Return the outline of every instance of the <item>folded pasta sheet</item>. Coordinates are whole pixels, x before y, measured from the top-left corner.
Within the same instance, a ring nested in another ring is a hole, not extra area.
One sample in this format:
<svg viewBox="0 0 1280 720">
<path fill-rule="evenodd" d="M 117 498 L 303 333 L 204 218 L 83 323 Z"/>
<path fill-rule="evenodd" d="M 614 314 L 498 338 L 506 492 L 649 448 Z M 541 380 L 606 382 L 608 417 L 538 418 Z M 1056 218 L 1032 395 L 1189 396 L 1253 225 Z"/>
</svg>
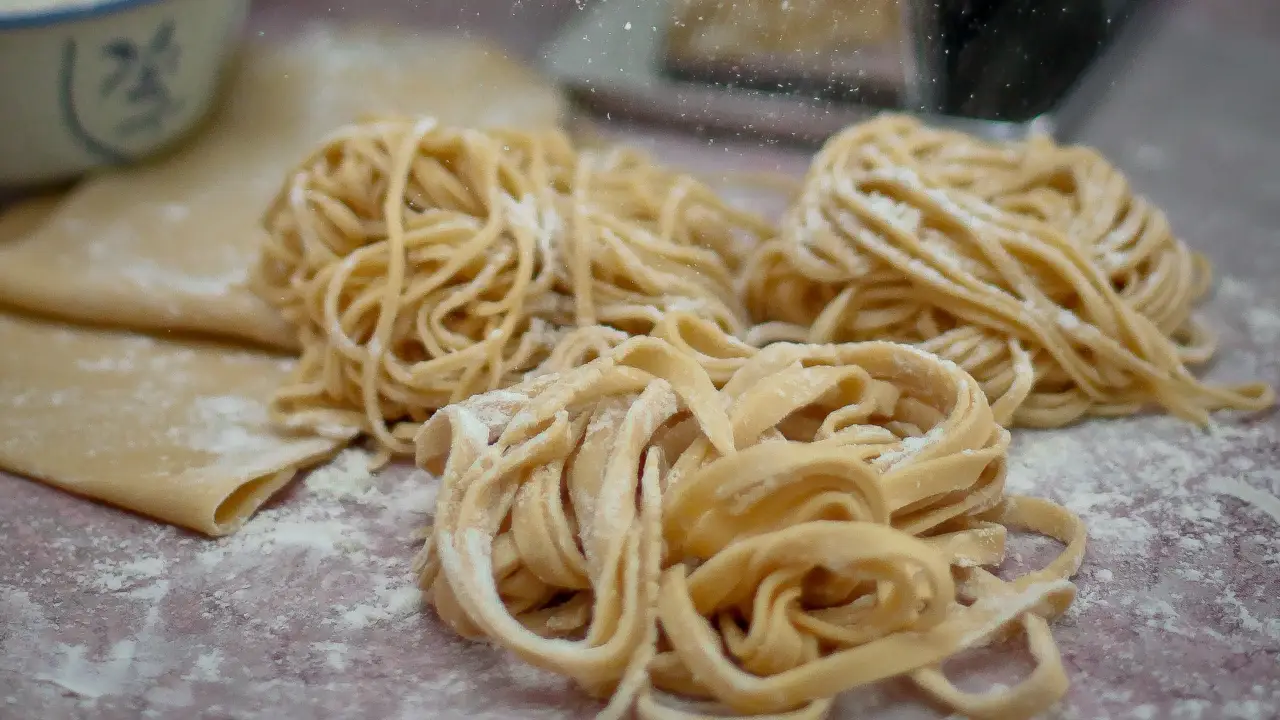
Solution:
<svg viewBox="0 0 1280 720">
<path fill-rule="evenodd" d="M 140 335 L 73 327 L 0 313 L 0 467 L 71 491 L 214 536 L 231 533 L 299 469 L 326 459 L 343 441 L 314 437 L 285 437 L 270 430 L 265 400 L 284 377 L 292 360 L 262 353 L 201 344 L 179 344 Z"/>
<path fill-rule="evenodd" d="M 263 235 L 259 219 L 287 173 L 322 138 L 337 127 L 371 114 L 427 114 L 447 123 L 475 126 L 512 125 L 528 128 L 552 126 L 560 119 L 561 99 L 553 87 L 485 45 L 466 40 L 370 28 L 341 30 L 319 27 L 278 48 L 259 42 L 248 47 L 220 111 L 190 146 L 159 162 L 96 177 L 77 187 L 39 228 L 0 246 L 0 302 L 76 321 L 146 330 L 178 330 L 235 337 L 282 348 L 293 348 L 294 333 L 247 285 Z"/>
</svg>

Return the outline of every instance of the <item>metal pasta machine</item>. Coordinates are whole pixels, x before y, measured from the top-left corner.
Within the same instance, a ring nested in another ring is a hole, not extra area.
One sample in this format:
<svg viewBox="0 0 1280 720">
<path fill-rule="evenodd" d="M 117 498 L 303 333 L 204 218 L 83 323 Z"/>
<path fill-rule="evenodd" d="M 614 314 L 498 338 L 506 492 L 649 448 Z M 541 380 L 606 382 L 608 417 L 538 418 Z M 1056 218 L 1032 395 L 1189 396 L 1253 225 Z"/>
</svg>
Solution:
<svg viewBox="0 0 1280 720">
<path fill-rule="evenodd" d="M 913 112 L 936 124 L 954 127 L 995 139 L 1014 139 L 1037 131 L 1065 137 L 1105 89 L 1159 4 L 1142 0 L 674 0 L 581 0 L 577 14 L 544 50 L 545 68 L 583 103 L 599 111 L 655 121 L 809 142 L 821 141 L 839 129 L 882 109 Z"/>
</svg>

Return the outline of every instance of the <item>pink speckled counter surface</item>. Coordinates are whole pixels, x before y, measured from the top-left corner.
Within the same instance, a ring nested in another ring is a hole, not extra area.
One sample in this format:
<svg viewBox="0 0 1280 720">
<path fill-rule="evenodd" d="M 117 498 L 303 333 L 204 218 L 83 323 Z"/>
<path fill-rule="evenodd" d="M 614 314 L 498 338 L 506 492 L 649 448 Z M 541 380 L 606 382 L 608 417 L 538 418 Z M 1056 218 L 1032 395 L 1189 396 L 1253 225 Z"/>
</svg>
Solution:
<svg viewBox="0 0 1280 720">
<path fill-rule="evenodd" d="M 540 718 L 588 716 L 598 707 L 563 681 L 524 665 L 487 646 L 457 640 L 420 604 L 407 567 L 434 493 L 430 477 L 398 466 L 373 479 L 341 471 L 361 458 L 348 454 L 337 465 L 293 486 L 233 537 L 214 542 L 0 473 L 0 719 L 72 718 Z M 1207 431 L 1162 416 L 1089 423 L 1060 432 L 1016 433 L 1010 475 L 1013 491 L 1050 496 L 1085 516 L 1092 534 L 1076 604 L 1055 630 L 1074 684 L 1055 718 L 1277 718 L 1280 707 L 1280 413 L 1256 417 L 1223 416 Z M 1280 279 L 1280 95 L 1264 91 L 1280 63 L 1280 14 L 1243 0 L 1233 13 L 1210 11 L 1207 3 L 1186 4 L 1152 40 L 1085 127 L 1083 140 L 1099 146 L 1131 173 L 1136 187 L 1166 207 L 1180 233 L 1216 260 L 1224 278 L 1205 312 L 1222 337 L 1214 377 L 1280 382 Z M 527 56 L 572 4 L 433 3 L 424 8 L 388 2 L 369 4 L 400 20 L 483 28 Z M 610 128 L 670 159 L 703 168 L 800 169 L 805 158 L 787 151 Z M 844 696 L 837 718 L 939 718 L 896 683 Z M 991 652 L 960 666 L 971 682 L 1008 680 L 1020 667 L 1020 654 Z M 260 2 L 257 28 L 271 33 L 321 3 Z M 1030 562 L 1048 548 L 1017 540 L 1012 562 Z"/>
</svg>

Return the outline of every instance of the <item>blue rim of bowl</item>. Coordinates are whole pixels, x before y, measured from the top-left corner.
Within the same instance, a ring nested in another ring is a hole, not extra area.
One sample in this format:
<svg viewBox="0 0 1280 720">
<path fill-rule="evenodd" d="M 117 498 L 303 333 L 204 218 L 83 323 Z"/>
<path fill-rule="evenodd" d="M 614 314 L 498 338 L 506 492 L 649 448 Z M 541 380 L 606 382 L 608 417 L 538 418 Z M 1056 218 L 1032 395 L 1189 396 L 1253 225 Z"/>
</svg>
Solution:
<svg viewBox="0 0 1280 720">
<path fill-rule="evenodd" d="M 159 3 L 165 0 L 100 0 L 96 2 L 89 2 L 83 6 L 52 10 L 11 13 L 0 11 L 0 30 L 7 30 L 48 26 L 70 21 L 87 20 L 139 7 Z"/>
</svg>

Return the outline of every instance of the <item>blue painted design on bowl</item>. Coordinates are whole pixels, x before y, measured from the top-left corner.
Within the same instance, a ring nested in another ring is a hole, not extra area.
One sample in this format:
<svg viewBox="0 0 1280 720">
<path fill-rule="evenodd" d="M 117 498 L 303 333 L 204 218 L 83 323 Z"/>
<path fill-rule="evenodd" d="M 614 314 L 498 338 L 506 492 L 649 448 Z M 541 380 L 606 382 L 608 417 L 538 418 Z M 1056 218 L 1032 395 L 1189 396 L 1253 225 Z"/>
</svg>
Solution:
<svg viewBox="0 0 1280 720">
<path fill-rule="evenodd" d="M 65 39 L 60 74 L 60 104 L 68 132 L 89 151 L 108 163 L 123 163 L 131 160 L 135 154 L 116 144 L 140 139 L 163 138 L 166 133 L 166 122 L 180 116 L 186 100 L 172 90 L 170 82 L 181 61 L 181 47 L 174 39 L 174 19 L 165 17 L 146 40 L 120 36 L 100 45 L 96 53 L 109 62 L 89 66 L 102 75 L 95 93 L 77 92 L 76 72 L 82 67 L 78 62 L 81 50 L 73 37 Z M 93 104 L 96 115 L 113 118 L 115 125 L 96 131 L 88 127 L 82 115 L 86 103 Z"/>
</svg>

